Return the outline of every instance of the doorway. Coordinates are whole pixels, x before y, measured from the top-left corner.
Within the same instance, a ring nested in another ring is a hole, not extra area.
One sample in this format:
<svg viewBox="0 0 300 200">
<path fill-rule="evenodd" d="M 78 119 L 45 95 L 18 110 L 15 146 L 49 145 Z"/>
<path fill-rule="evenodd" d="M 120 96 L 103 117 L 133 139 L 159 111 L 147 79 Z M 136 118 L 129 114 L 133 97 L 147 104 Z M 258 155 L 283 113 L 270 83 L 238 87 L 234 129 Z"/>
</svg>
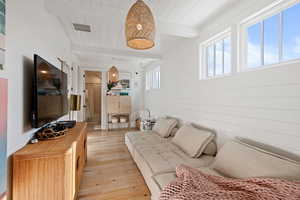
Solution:
<svg viewBox="0 0 300 200">
<path fill-rule="evenodd" d="M 85 71 L 85 121 L 87 122 L 91 125 L 98 126 L 100 127 L 102 119 L 101 118 L 101 103 L 102 105 L 101 98 L 101 92 L 102 94 L 101 87 L 101 81 L 102 83 L 101 76 L 101 72 L 93 71 Z"/>
</svg>

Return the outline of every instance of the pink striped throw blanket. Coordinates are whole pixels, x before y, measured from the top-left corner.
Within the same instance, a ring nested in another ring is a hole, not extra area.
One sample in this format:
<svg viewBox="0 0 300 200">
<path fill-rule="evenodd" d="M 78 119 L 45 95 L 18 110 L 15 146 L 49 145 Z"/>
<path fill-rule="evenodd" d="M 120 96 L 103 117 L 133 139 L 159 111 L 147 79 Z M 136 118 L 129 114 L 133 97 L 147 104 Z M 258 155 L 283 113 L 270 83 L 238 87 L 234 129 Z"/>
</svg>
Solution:
<svg viewBox="0 0 300 200">
<path fill-rule="evenodd" d="M 300 200 L 300 182 L 295 182 L 277 179 L 267 178 L 234 179 L 215 176 L 205 174 L 198 170 L 184 165 L 182 165 L 177 167 L 176 172 L 177 178 L 163 189 L 159 200 Z"/>
</svg>

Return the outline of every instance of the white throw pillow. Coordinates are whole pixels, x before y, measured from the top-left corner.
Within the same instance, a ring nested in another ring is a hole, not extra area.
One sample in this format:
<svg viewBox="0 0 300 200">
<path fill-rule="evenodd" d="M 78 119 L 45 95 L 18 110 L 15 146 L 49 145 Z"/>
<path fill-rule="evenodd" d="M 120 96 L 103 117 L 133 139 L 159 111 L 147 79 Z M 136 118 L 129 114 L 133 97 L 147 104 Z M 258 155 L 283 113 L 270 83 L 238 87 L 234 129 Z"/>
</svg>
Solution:
<svg viewBox="0 0 300 200">
<path fill-rule="evenodd" d="M 195 158 L 200 156 L 203 152 L 207 145 L 213 140 L 214 136 L 214 134 L 208 131 L 202 130 L 195 128 L 194 127 L 189 125 L 185 125 L 178 130 L 175 136 L 172 140 L 173 143 L 178 146 L 191 157 Z"/>
<path fill-rule="evenodd" d="M 177 124 L 177 120 L 173 119 L 171 119 L 161 118 L 157 120 L 153 128 L 153 131 L 157 132 L 162 137 L 166 138 L 170 136 L 172 131 Z"/>
</svg>

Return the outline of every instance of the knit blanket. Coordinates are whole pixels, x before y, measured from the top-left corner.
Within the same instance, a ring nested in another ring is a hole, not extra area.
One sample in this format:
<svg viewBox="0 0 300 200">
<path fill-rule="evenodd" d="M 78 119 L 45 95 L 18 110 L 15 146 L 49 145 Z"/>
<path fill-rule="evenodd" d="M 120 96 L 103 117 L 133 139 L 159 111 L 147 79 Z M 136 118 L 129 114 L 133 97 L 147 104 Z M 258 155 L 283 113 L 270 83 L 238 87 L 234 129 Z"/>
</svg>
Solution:
<svg viewBox="0 0 300 200">
<path fill-rule="evenodd" d="M 176 172 L 177 178 L 165 187 L 161 193 L 160 200 L 300 200 L 300 182 L 295 182 L 284 180 L 268 178 L 260 178 L 238 179 L 227 178 L 205 174 L 198 170 L 184 165 L 182 165 L 177 167 Z"/>
</svg>

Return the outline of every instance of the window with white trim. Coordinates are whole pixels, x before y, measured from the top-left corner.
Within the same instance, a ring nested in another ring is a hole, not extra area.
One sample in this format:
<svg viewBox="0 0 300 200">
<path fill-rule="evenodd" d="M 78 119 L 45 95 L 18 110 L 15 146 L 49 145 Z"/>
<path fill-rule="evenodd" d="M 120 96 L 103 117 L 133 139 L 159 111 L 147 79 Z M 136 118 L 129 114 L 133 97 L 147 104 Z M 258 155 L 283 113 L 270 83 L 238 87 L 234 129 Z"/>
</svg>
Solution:
<svg viewBox="0 0 300 200">
<path fill-rule="evenodd" d="M 223 33 L 216 36 L 208 41 L 203 43 L 202 46 L 202 66 L 201 64 L 202 72 L 202 77 L 200 78 L 209 78 L 230 74 L 232 71 L 231 40 L 231 36 L 230 31 L 227 31 Z"/>
<path fill-rule="evenodd" d="M 160 66 L 158 66 L 151 70 L 146 72 L 146 90 L 157 89 L 161 88 L 160 87 Z"/>
<path fill-rule="evenodd" d="M 300 59 L 300 28 L 299 24 L 300 16 L 300 2 L 292 6 L 282 8 L 272 12 L 272 10 L 268 13 L 268 17 L 266 17 L 257 21 L 248 22 L 244 30 L 245 32 L 245 47 L 247 47 L 245 52 L 245 64 L 247 68 L 257 68 L 268 65 L 276 64 L 297 59 Z"/>
</svg>

